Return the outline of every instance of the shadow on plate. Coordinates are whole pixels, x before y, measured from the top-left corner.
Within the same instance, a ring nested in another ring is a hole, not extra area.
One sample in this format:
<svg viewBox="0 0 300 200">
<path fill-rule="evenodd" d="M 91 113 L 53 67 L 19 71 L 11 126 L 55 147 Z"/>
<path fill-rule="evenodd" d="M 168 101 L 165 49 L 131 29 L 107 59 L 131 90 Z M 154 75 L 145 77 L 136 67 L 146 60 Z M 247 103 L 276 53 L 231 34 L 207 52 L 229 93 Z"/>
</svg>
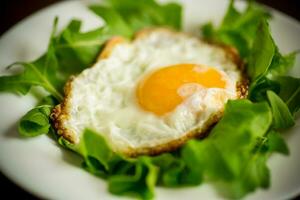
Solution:
<svg viewBox="0 0 300 200">
<path fill-rule="evenodd" d="M 6 130 L 4 136 L 8 138 L 15 139 L 19 139 L 24 140 L 31 139 L 29 138 L 21 137 L 18 132 L 18 122 L 14 123 L 11 127 Z"/>
<path fill-rule="evenodd" d="M 59 148 L 61 152 L 61 156 L 63 160 L 72 165 L 77 167 L 81 167 L 82 165 L 83 160 L 81 156 L 72 151 L 62 147 L 63 146 L 59 145 L 54 135 L 50 133 L 44 135 L 38 136 L 36 137 L 45 137 L 48 139 L 49 145 L 54 145 L 58 148 Z M 33 138 L 27 137 L 23 137 L 19 135 L 18 130 L 18 124 L 17 122 L 14 124 L 9 128 L 5 132 L 4 136 L 7 138 L 12 139 L 16 139 L 26 141 L 31 139 Z"/>
<path fill-rule="evenodd" d="M 83 158 L 81 156 L 74 152 L 61 146 L 57 141 L 53 134 L 48 133 L 47 136 L 50 140 L 51 138 L 51 143 L 61 150 L 62 159 L 68 163 L 77 167 L 81 167 L 83 162 Z"/>
</svg>

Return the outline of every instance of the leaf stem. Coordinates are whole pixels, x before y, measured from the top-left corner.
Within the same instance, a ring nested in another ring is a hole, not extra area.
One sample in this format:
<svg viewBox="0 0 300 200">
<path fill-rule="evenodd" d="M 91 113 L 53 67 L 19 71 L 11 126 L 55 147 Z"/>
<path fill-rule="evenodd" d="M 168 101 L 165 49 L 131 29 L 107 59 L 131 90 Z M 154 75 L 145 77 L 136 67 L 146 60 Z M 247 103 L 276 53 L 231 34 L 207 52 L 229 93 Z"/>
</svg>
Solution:
<svg viewBox="0 0 300 200">
<path fill-rule="evenodd" d="M 41 73 L 40 71 L 35 68 L 33 64 L 29 63 L 28 62 L 28 66 L 30 66 L 31 67 L 33 71 L 35 71 L 37 75 L 44 83 L 45 84 L 44 87 L 47 88 L 48 91 L 55 96 L 55 99 L 56 97 L 58 101 L 62 101 L 63 99 L 62 93 L 61 95 L 60 92 L 58 92 L 54 86 L 46 79 L 45 78 Z"/>
<path fill-rule="evenodd" d="M 286 103 L 288 106 L 290 102 L 300 91 L 300 87 L 298 87 L 298 88 L 286 102 Z"/>
</svg>

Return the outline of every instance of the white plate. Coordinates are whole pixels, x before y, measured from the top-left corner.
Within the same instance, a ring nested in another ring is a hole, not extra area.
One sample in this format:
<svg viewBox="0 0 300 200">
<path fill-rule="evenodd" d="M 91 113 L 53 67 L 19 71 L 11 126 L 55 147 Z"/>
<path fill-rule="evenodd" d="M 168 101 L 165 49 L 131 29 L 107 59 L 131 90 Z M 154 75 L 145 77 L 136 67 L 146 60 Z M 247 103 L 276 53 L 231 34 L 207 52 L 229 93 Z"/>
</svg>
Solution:
<svg viewBox="0 0 300 200">
<path fill-rule="evenodd" d="M 23 188 L 37 196 L 49 199 L 118 199 L 107 192 L 107 187 L 105 181 L 95 177 L 79 167 L 81 161 L 78 156 L 57 146 L 55 142 L 45 135 L 30 139 L 19 139 L 16 128 L 17 122 L 23 114 L 35 105 L 36 101 L 34 95 L 29 95 L 22 97 L 11 94 L 0 93 L 0 168 L 3 173 Z M 84 31 L 98 26 L 102 23 L 100 19 L 87 10 L 85 1 L 66 1 L 54 5 L 40 11 L 19 23 L 0 38 L 0 69 L 2 74 L 6 73 L 4 67 L 15 61 L 33 60 L 43 53 L 46 49 L 54 17 L 59 15 L 59 28 L 65 26 L 71 18 L 77 18 L 84 21 Z M 287 157 L 276 154 L 272 156 L 268 163 L 271 169 L 272 178 L 271 179 L 272 185 L 269 190 L 259 190 L 247 196 L 247 199 L 284 199 L 292 197 L 300 193 L 300 160 L 298 155 L 300 151 L 300 120 L 298 119 L 295 127 L 291 129 L 285 134 L 292 154 Z M 219 22 L 225 11 L 228 2 L 224 0 L 184 0 L 184 17 L 185 30 L 194 31 L 198 29 L 198 25 L 209 20 Z M 271 23 L 272 32 L 277 43 L 284 53 L 300 48 L 300 26 L 298 22 L 283 14 L 273 11 L 274 17 Z M 172 189 L 156 188 L 156 199 L 200 199 L 221 199 L 211 186 L 205 184 L 198 187 L 194 187 L 178 189 Z M 300 76 L 299 59 L 297 59 L 298 68 L 294 68 L 292 74 Z"/>
</svg>

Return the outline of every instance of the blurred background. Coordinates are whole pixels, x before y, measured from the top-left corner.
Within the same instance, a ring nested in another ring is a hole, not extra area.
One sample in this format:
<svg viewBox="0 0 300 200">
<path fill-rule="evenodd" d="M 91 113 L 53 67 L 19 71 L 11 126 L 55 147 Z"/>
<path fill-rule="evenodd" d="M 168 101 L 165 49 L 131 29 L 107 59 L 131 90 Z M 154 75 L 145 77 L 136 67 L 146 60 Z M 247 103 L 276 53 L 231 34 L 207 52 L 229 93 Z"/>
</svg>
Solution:
<svg viewBox="0 0 300 200">
<path fill-rule="evenodd" d="M 0 0 L 0 20 L 1 18 L 0 35 L 1 35 L 12 26 L 27 16 L 40 9 L 57 2 L 62 0 Z M 257 2 L 267 5 L 287 14 L 295 18 L 300 21 L 300 0 L 257 0 Z"/>
<path fill-rule="evenodd" d="M 18 22 L 28 16 L 34 12 L 47 6 L 61 1 L 62 0 L 0 0 L 0 36 L 6 31 Z M 269 6 L 278 10 L 300 21 L 300 0 L 256 0 L 256 1 Z M 35 197 L 26 192 L 17 186 L 0 173 L 0 178 L 1 196 L 6 197 L 10 197 L 6 199 L 14 199 L 14 197 L 22 197 L 22 199 L 35 199 Z"/>
</svg>

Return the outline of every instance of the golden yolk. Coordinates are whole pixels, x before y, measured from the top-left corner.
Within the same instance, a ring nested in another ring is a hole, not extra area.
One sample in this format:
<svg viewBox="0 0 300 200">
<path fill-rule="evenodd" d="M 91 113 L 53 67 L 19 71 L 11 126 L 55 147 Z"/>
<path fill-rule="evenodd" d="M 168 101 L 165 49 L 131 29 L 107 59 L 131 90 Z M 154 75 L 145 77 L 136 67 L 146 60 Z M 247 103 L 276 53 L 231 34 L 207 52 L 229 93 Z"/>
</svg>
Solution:
<svg viewBox="0 0 300 200">
<path fill-rule="evenodd" d="M 154 72 L 141 81 L 138 86 L 136 91 L 137 99 L 140 105 L 144 110 L 152 112 L 158 115 L 162 115 L 171 111 L 178 105 L 186 98 L 191 95 L 199 89 L 204 88 L 226 88 L 226 82 L 223 78 L 223 76 L 220 72 L 213 68 L 200 65 L 192 64 L 179 64 L 165 67 Z"/>
</svg>

